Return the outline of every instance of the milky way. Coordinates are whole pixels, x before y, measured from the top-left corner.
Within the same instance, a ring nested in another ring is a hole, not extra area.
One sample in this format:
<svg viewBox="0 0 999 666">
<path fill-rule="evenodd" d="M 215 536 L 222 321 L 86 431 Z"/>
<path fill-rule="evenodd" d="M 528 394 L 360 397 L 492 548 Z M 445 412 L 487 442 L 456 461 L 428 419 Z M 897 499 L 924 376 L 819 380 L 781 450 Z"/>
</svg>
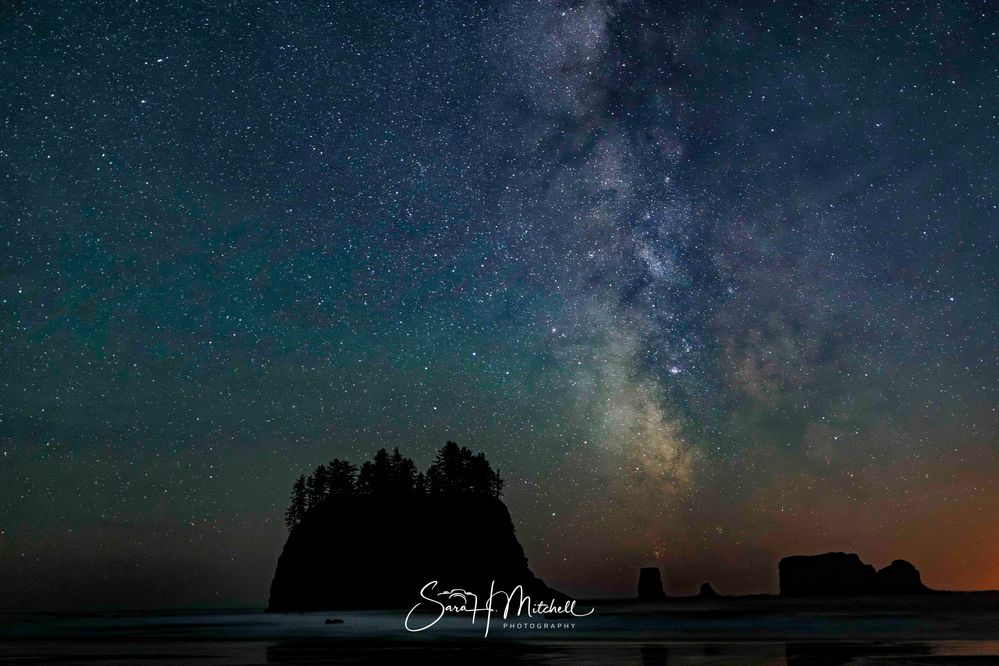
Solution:
<svg viewBox="0 0 999 666">
<path fill-rule="evenodd" d="M 698 3 L 508 2 L 193 5 L 182 10 L 145 3 L 69 7 L 22 1 L 0 8 L 0 212 L 3 222 L 0 384 L 0 582 L 15 607 L 261 604 L 284 534 L 281 517 L 292 479 L 333 456 L 363 460 L 379 448 L 399 446 L 422 466 L 447 438 L 486 452 L 507 478 L 506 497 L 533 569 L 552 584 L 577 594 L 632 594 L 637 566 L 661 565 L 669 592 L 692 592 L 703 579 L 727 593 L 773 591 L 777 557 L 792 552 L 851 550 L 880 566 L 899 556 L 915 561 L 932 587 L 997 587 L 997 391 L 996 110 L 999 106 L 995 9 L 987 3 Z"/>
</svg>

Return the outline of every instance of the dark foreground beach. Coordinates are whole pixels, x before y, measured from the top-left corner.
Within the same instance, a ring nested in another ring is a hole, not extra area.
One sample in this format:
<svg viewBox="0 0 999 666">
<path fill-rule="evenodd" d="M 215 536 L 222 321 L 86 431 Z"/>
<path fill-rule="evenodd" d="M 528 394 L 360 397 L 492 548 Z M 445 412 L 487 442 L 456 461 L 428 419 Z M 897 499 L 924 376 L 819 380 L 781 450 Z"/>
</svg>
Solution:
<svg viewBox="0 0 999 666">
<path fill-rule="evenodd" d="M 422 664 L 490 664 L 494 663 L 659 665 L 666 664 L 909 664 L 999 663 L 999 593 L 971 593 L 888 598 L 784 599 L 770 597 L 672 600 L 663 603 L 593 602 L 594 614 L 573 620 L 575 627 L 551 626 L 565 623 L 565 619 L 519 618 L 519 628 L 494 615 L 488 638 L 484 637 L 484 618 L 447 617 L 423 633 L 409 633 L 403 628 L 404 611 L 384 611 L 290 614 L 270 614 L 257 611 L 181 613 L 6 616 L 0 626 L 0 664 L 303 664 L 387 662 Z M 325 624 L 329 617 L 343 618 L 343 624 Z"/>
</svg>

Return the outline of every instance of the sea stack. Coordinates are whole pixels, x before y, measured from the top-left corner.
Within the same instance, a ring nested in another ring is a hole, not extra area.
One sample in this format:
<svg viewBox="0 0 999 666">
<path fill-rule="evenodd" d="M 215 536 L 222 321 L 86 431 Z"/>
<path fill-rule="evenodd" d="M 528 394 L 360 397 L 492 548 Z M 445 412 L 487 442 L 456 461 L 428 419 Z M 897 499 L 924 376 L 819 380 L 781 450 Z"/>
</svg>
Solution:
<svg viewBox="0 0 999 666">
<path fill-rule="evenodd" d="M 638 600 L 662 600 L 666 598 L 663 586 L 660 569 L 657 567 L 643 567 L 640 571 L 638 587 Z"/>
<path fill-rule="evenodd" d="M 715 598 L 719 596 L 717 592 L 713 589 L 709 582 L 704 582 L 700 587 L 698 598 Z"/>
<path fill-rule="evenodd" d="M 363 495 L 333 498 L 309 513 L 289 534 L 272 581 L 268 610 L 278 612 L 298 612 L 331 609 L 410 608 L 421 599 L 421 589 L 433 580 L 438 583 L 426 592 L 431 597 L 443 591 L 460 588 L 486 596 L 495 580 L 495 590 L 511 591 L 519 584 L 533 600 L 568 599 L 565 595 L 550 588 L 532 573 L 505 504 L 495 497 L 476 495 L 443 496 L 415 495 L 402 498 Z"/>
<path fill-rule="evenodd" d="M 891 564 L 877 572 L 877 592 L 881 594 L 913 594 L 930 592 L 931 590 L 922 583 L 920 574 L 916 567 L 906 560 L 894 560 Z"/>
<path fill-rule="evenodd" d="M 918 570 L 910 563 L 904 560 L 896 560 L 880 571 L 863 562 L 856 553 L 831 552 L 812 556 L 797 555 L 783 558 L 779 563 L 780 595 L 793 597 L 810 596 L 844 596 L 917 594 L 931 591 L 922 584 Z"/>
</svg>

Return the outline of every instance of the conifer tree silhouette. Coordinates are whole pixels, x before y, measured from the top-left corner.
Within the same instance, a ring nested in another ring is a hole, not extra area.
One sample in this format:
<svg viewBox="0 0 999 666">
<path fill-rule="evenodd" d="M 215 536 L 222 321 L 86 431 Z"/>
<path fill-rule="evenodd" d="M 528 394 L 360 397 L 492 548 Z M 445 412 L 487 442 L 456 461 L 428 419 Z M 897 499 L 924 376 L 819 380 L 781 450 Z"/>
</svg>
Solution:
<svg viewBox="0 0 999 666">
<path fill-rule="evenodd" d="M 390 492 L 394 494 L 410 494 L 414 492 L 416 482 L 417 472 L 415 463 L 410 459 L 402 456 L 398 448 L 395 448 L 390 460 L 391 469 L 390 476 Z"/>
<path fill-rule="evenodd" d="M 328 493 L 328 471 L 325 465 L 320 464 L 307 481 L 307 485 L 309 496 L 309 508 L 317 506 L 321 503 Z"/>
<path fill-rule="evenodd" d="M 363 494 L 382 495 L 387 494 L 391 486 L 392 476 L 392 465 L 388 452 L 383 448 L 376 453 L 372 461 L 366 462 L 362 465 L 358 478 L 358 490 Z"/>
<path fill-rule="evenodd" d="M 433 462 L 428 469 L 427 476 L 430 494 L 456 494 L 470 489 L 469 470 L 468 470 L 471 453 L 467 448 L 458 446 L 454 441 L 448 441 L 438 452 Z"/>
<path fill-rule="evenodd" d="M 360 469 L 346 460 L 334 459 L 327 465 L 320 464 L 310 476 L 300 476 L 294 483 L 290 504 L 285 513 L 285 523 L 290 529 L 303 520 L 312 510 L 333 498 L 360 494 L 387 497 L 394 497 L 431 494 L 449 496 L 471 494 L 501 497 L 504 483 L 498 471 L 493 469 L 483 453 L 473 454 L 471 450 L 449 440 L 437 453 L 426 473 L 418 472 L 413 460 L 402 455 L 397 446 L 390 455 L 384 447 L 378 451 L 371 461 L 364 462 Z"/>
<path fill-rule="evenodd" d="M 286 524 L 289 528 L 293 527 L 305 517 L 308 509 L 307 486 L 306 476 L 302 475 L 294 482 L 291 498 L 291 503 L 285 514 L 285 520 Z"/>
<path fill-rule="evenodd" d="M 356 490 L 356 483 L 357 467 L 349 462 L 334 458 L 329 464 L 328 469 L 328 494 L 331 496 L 343 496 L 353 494 Z"/>
</svg>

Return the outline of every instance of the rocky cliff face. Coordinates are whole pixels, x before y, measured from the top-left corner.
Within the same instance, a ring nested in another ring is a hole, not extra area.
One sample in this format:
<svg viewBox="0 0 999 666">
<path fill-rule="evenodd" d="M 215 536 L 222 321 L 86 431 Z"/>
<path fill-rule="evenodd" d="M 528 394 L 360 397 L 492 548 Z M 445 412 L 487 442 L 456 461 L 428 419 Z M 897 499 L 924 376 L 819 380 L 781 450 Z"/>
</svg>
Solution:
<svg viewBox="0 0 999 666">
<path fill-rule="evenodd" d="M 508 591 L 520 584 L 535 601 L 566 598 L 546 585 L 531 572 L 505 505 L 496 498 L 476 495 L 450 496 L 415 495 L 402 498 L 359 496 L 334 498 L 317 508 L 292 529 L 278 562 L 270 592 L 269 611 L 301 611 L 343 608 L 410 608 L 420 600 L 420 589 L 430 581 L 438 580 L 436 592 L 460 587 L 480 595 L 483 604 L 491 582 L 496 580 L 496 589 Z"/>
<path fill-rule="evenodd" d="M 878 571 L 873 566 L 863 563 L 857 554 L 835 552 L 811 556 L 792 556 L 783 558 L 779 564 L 780 592 L 781 596 L 834 596 L 920 593 L 929 591 L 921 582 L 918 570 L 910 563 L 903 560 L 896 560 L 886 567 Z"/>
</svg>

